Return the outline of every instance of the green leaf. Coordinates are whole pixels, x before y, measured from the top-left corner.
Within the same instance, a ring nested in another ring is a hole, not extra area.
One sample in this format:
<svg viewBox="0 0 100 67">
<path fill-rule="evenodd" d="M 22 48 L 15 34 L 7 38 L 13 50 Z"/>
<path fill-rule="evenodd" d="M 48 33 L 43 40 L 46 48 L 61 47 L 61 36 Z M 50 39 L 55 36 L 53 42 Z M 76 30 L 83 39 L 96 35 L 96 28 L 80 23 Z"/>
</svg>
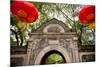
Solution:
<svg viewBox="0 0 100 67">
<path fill-rule="evenodd" d="M 11 14 L 10 21 L 11 19 L 11 25 L 14 26 L 16 25 L 18 21 L 17 21 L 15 16 Z"/>
</svg>

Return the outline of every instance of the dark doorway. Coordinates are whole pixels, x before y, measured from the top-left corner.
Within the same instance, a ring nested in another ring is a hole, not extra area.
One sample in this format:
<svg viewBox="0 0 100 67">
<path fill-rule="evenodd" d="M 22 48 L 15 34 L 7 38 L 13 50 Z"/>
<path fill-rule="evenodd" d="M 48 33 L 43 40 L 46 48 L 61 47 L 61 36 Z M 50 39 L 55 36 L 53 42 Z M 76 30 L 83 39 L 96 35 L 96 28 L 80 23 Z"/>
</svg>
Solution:
<svg viewBox="0 0 100 67">
<path fill-rule="evenodd" d="M 41 65 L 44 64 L 42 65 L 47 64 L 59 64 L 66 63 L 64 56 L 59 52 L 54 50 L 52 51 L 51 51 L 45 54 L 41 61 Z"/>
</svg>

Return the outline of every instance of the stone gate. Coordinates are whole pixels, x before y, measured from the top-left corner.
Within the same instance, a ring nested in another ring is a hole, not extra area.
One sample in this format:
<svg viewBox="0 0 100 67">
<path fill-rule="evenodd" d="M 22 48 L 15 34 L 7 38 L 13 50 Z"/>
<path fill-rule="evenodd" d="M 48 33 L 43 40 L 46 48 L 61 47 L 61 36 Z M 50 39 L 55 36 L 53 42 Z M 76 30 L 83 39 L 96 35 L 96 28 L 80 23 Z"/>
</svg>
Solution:
<svg viewBox="0 0 100 67">
<path fill-rule="evenodd" d="M 41 27 L 35 31 L 32 31 L 30 34 L 30 39 L 28 43 L 28 47 L 27 58 L 27 63 L 32 64 L 42 64 L 40 63 L 45 54 L 51 51 L 57 51 L 63 55 L 66 61 L 66 63 L 73 62 L 79 62 L 78 46 L 77 43 L 77 37 L 75 32 L 67 32 L 67 27 L 63 24 L 64 23 L 55 19 L 51 19 L 53 20 L 48 21 Z"/>
<path fill-rule="evenodd" d="M 40 65 L 42 60 L 47 53 L 53 51 L 55 51 L 61 54 L 64 58 L 66 63 L 70 63 L 79 62 L 83 61 L 81 56 L 86 55 L 87 55 L 90 57 L 90 56 L 95 55 L 94 52 L 95 54 L 94 50 L 94 46 L 92 46 L 92 49 L 90 45 L 89 48 L 85 47 L 82 48 L 82 45 L 80 48 L 78 44 L 78 39 L 76 33 L 77 32 L 68 32 L 68 27 L 62 22 L 54 18 L 52 19 L 51 20 L 46 22 L 37 29 L 35 30 L 31 30 L 33 31 L 29 34 L 30 38 L 27 45 L 27 48 L 23 49 L 24 50 L 22 51 L 26 53 L 15 54 L 13 54 L 14 52 L 15 53 L 14 50 L 17 52 L 14 48 L 12 51 L 11 59 L 12 58 L 21 57 L 23 58 L 23 62 L 22 61 L 18 61 L 18 62 L 22 62 L 22 64 L 18 64 L 21 65 Z M 88 60 L 87 59 L 86 56 L 84 57 L 86 60 L 84 60 L 85 61 L 86 61 Z M 20 53 L 22 50 L 20 50 L 17 49 Z M 89 55 L 87 54 L 91 54 Z M 15 61 L 16 63 L 16 60 Z"/>
</svg>

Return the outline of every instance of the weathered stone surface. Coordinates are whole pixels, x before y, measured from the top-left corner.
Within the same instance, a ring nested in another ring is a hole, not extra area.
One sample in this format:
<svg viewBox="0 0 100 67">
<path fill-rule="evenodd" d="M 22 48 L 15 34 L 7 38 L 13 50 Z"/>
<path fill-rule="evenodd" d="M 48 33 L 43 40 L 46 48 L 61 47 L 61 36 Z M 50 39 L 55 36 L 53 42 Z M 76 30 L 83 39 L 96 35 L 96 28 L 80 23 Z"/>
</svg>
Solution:
<svg viewBox="0 0 100 67">
<path fill-rule="evenodd" d="M 67 32 L 67 27 L 62 22 L 57 20 L 58 19 L 53 19 L 49 21 L 48 21 L 44 24 L 38 29 L 34 31 L 31 32 L 30 35 L 31 38 L 29 39 L 33 41 L 33 44 L 31 45 L 34 45 L 32 53 L 34 54 L 30 55 L 30 56 L 34 58 L 32 60 L 31 58 L 30 64 L 40 64 L 41 60 L 45 54 L 53 50 L 55 50 L 59 52 L 64 55 L 65 59 L 66 59 L 66 63 L 71 62 L 79 62 L 78 53 L 77 41 L 76 32 Z M 34 42 L 33 40 L 34 38 Z M 29 58 L 28 60 L 30 60 Z M 33 62 L 35 63 L 32 63 Z"/>
<path fill-rule="evenodd" d="M 27 48 L 26 55 L 24 55 L 25 59 L 24 57 L 23 65 L 37 65 L 41 64 L 42 59 L 47 53 L 51 51 L 55 51 L 59 53 L 61 53 L 61 54 L 65 59 L 66 63 L 71 63 L 75 62 L 88 61 L 87 58 L 87 56 L 83 57 L 81 56 L 86 55 L 87 55 L 91 56 L 88 54 L 92 54 L 89 52 L 93 52 L 91 53 L 94 54 L 94 51 L 86 51 L 86 50 L 90 49 L 88 50 L 93 50 L 94 48 L 93 46 L 93 49 L 89 48 L 89 46 L 86 48 L 81 46 L 81 47 L 79 46 L 77 42 L 78 42 L 78 39 L 76 35 L 76 32 L 68 32 L 68 27 L 65 26 L 64 23 L 56 19 L 52 19 L 52 20 L 45 22 L 45 24 L 44 24 L 39 28 L 36 30 L 32 30 L 32 32 L 30 34 L 30 38 L 27 45 L 28 45 Z M 83 52 L 88 52 L 86 53 Z M 89 60 L 91 60 L 90 58 Z M 17 55 L 16 56 L 17 58 Z"/>
</svg>

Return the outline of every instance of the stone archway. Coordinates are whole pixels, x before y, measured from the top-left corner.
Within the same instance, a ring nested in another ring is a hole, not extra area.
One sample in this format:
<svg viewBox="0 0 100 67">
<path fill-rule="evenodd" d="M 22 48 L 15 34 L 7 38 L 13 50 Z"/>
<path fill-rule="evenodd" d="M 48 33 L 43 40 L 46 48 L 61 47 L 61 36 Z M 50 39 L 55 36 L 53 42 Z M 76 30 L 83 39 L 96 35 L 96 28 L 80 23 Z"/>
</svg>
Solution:
<svg viewBox="0 0 100 67">
<path fill-rule="evenodd" d="M 70 59 L 69 53 L 66 49 L 61 46 L 55 45 L 52 45 L 45 47 L 38 55 L 35 60 L 34 64 L 37 65 L 38 65 L 42 62 L 41 61 L 45 54 L 49 52 L 50 51 L 55 50 L 62 54 L 64 57 L 66 62 L 69 63 L 71 62 L 71 57 Z"/>
</svg>

